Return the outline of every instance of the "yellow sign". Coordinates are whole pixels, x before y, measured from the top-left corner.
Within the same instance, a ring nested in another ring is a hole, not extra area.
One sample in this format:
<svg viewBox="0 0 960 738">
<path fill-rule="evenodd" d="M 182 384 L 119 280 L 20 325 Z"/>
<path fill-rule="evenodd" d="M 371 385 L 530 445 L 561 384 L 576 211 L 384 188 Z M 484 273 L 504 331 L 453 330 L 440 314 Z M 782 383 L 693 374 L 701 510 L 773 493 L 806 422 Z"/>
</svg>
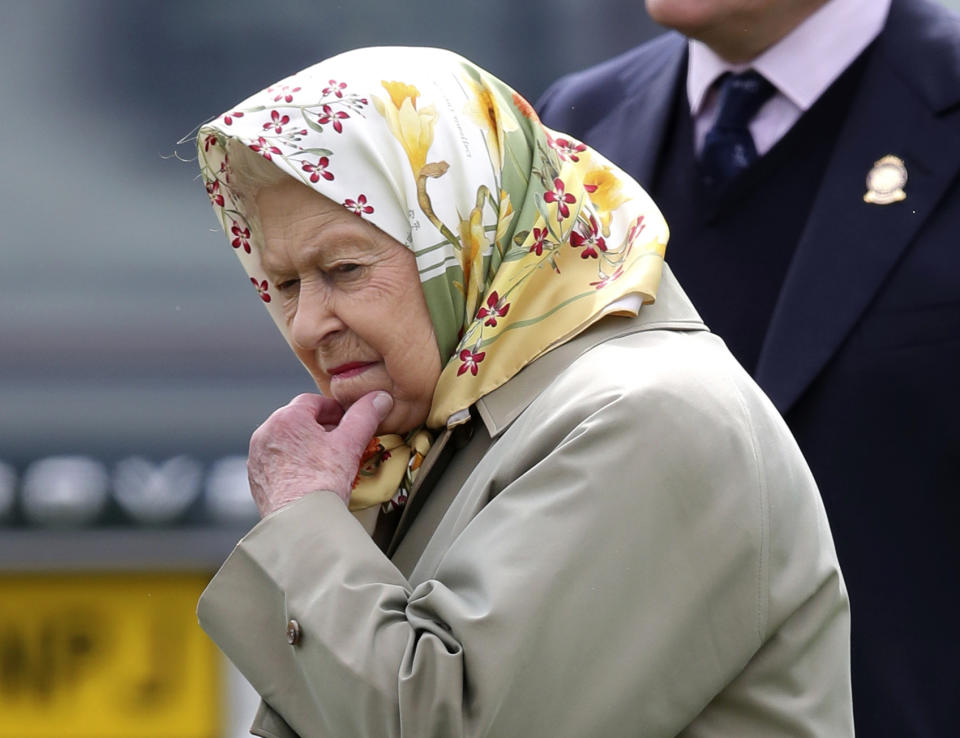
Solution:
<svg viewBox="0 0 960 738">
<path fill-rule="evenodd" d="M 139 573 L 135 574 L 0 575 L 0 738 L 214 738 L 219 732 L 219 659 L 215 648 L 196 623 L 195 604 L 209 577 L 204 575 Z"/>
</svg>

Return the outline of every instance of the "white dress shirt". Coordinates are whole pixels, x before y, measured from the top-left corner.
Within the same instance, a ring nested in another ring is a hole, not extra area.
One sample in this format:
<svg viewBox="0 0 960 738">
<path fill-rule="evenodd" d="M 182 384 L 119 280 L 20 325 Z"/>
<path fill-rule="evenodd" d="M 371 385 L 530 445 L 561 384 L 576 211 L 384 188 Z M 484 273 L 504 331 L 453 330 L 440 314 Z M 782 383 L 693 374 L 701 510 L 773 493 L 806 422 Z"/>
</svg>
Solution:
<svg viewBox="0 0 960 738">
<path fill-rule="evenodd" d="M 718 115 L 718 94 L 712 83 L 725 72 L 738 73 L 752 68 L 760 73 L 776 87 L 777 91 L 759 110 L 749 126 L 758 154 L 763 155 L 779 140 L 877 36 L 884 26 L 891 0 L 830 0 L 782 39 L 748 63 L 732 64 L 724 60 L 702 42 L 690 39 L 687 79 L 687 93 L 694 124 L 696 152 L 701 153 L 705 136 Z"/>
</svg>

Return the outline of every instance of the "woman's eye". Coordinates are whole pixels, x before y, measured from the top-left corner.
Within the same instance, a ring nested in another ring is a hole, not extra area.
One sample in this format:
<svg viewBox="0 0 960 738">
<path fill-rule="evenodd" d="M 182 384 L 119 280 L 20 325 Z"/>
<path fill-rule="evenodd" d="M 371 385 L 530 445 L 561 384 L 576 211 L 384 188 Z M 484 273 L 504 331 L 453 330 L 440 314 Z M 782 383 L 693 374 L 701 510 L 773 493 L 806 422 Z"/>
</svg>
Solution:
<svg viewBox="0 0 960 738">
<path fill-rule="evenodd" d="M 337 265 L 331 270 L 334 275 L 346 276 L 356 272 L 361 269 L 361 265 L 354 263 L 346 263 Z"/>
<path fill-rule="evenodd" d="M 299 279 L 290 279 L 277 283 L 277 289 L 281 292 L 286 292 L 299 285 Z"/>
</svg>

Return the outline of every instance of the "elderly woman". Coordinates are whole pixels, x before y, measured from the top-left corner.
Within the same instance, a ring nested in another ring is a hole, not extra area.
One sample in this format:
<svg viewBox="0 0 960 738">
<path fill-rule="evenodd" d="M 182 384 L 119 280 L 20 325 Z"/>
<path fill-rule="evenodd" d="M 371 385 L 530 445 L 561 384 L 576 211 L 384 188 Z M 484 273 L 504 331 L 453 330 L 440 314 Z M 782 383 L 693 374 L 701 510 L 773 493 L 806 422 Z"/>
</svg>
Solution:
<svg viewBox="0 0 960 738">
<path fill-rule="evenodd" d="M 276 411 L 251 437 L 250 484 L 264 519 L 240 542 L 199 601 L 200 623 L 264 698 L 252 732 L 261 736 L 799 736 L 852 736 L 846 596 L 827 522 L 814 483 L 786 428 L 766 399 L 702 322 L 662 262 L 667 228 L 646 193 L 612 164 L 575 140 L 544 128 L 522 97 L 471 63 L 441 50 L 388 48 L 355 51 L 327 60 L 256 94 L 201 129 L 198 139 L 203 178 L 218 217 L 261 300 L 319 388 Z"/>
</svg>

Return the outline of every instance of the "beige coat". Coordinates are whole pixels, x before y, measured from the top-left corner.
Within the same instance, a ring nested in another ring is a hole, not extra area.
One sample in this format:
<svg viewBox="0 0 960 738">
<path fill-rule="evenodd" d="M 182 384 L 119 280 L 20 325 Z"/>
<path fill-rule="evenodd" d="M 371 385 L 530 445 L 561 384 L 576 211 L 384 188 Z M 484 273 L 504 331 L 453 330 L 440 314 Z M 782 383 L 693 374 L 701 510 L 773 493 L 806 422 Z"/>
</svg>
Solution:
<svg viewBox="0 0 960 738">
<path fill-rule="evenodd" d="M 638 319 L 607 318 L 580 337 L 544 356 L 478 404 L 471 434 L 459 433 L 431 451 L 387 558 L 331 492 L 316 492 L 264 519 L 240 542 L 200 600 L 200 623 L 265 699 L 252 732 L 278 737 L 494 736 L 531 738 L 657 736 L 711 737 L 852 736 L 848 603 L 824 509 L 804 461 L 779 415 L 718 339 L 708 332 L 668 271 L 655 305 L 643 308 Z M 435 460 L 453 450 L 452 461 L 439 472 Z M 293 619 L 300 636 L 291 646 L 286 631 Z"/>
</svg>

